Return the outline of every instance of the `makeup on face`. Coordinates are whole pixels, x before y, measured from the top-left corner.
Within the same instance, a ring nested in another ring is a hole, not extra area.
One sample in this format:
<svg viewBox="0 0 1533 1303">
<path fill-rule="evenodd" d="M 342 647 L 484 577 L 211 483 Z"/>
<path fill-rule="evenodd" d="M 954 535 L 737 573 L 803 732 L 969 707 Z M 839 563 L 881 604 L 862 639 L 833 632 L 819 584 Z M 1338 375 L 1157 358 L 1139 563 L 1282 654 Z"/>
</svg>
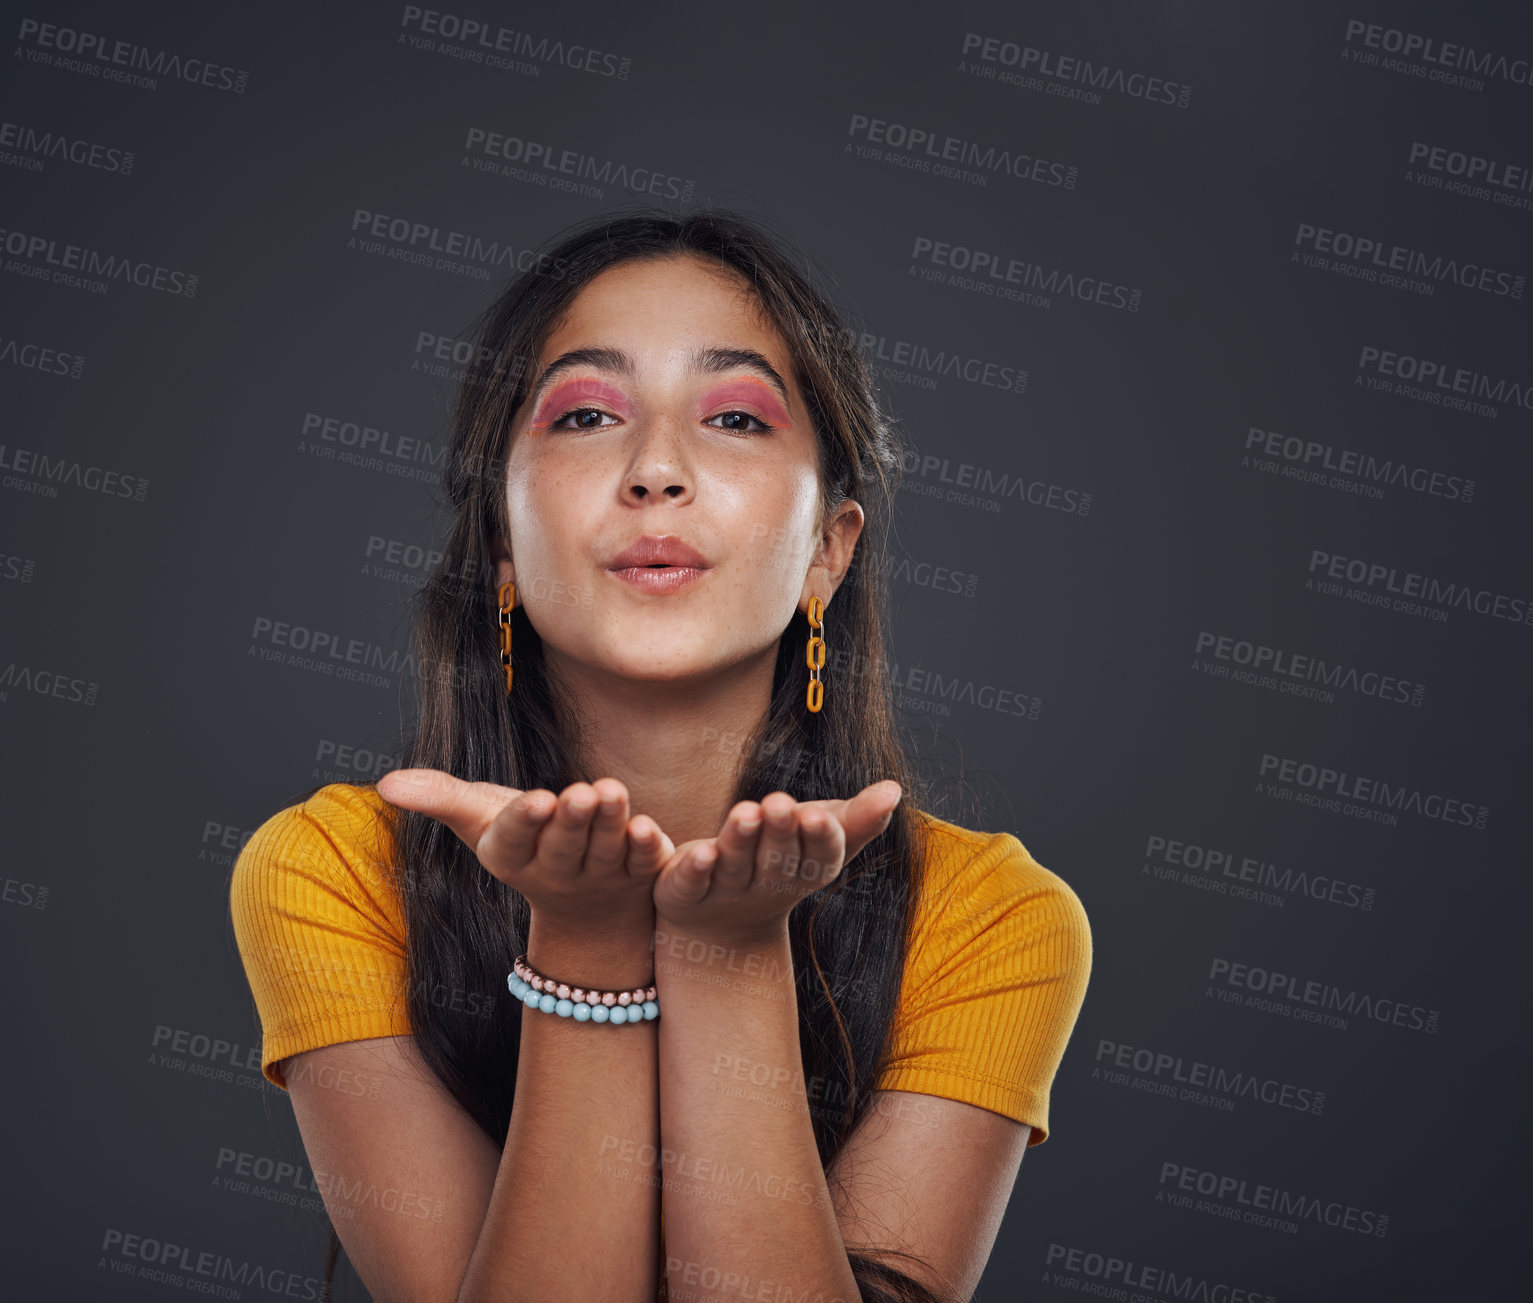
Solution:
<svg viewBox="0 0 1533 1303">
<path fill-rule="evenodd" d="M 590 403 L 607 407 L 617 416 L 626 418 L 632 415 L 632 407 L 625 395 L 616 387 L 596 377 L 580 377 L 568 380 L 556 386 L 542 401 L 530 429 L 535 431 L 546 432 L 562 415 L 583 403 Z"/>
<path fill-rule="evenodd" d="M 575 377 L 558 384 L 540 403 L 529 430 L 546 433 L 562 416 L 584 403 L 603 406 L 624 420 L 633 416 L 633 406 L 623 392 L 612 384 L 597 377 Z M 772 386 L 754 376 L 740 376 L 715 385 L 704 395 L 699 408 L 699 418 L 708 413 L 719 414 L 715 409 L 726 409 L 730 403 L 740 404 L 742 408 L 753 408 L 761 421 L 778 429 L 792 424 L 787 411 Z"/>
<path fill-rule="evenodd" d="M 732 379 L 709 390 L 701 405 L 704 412 L 725 408 L 732 402 L 755 408 L 764 423 L 781 428 L 792 424 L 787 411 L 770 385 L 754 377 L 747 376 Z"/>
</svg>

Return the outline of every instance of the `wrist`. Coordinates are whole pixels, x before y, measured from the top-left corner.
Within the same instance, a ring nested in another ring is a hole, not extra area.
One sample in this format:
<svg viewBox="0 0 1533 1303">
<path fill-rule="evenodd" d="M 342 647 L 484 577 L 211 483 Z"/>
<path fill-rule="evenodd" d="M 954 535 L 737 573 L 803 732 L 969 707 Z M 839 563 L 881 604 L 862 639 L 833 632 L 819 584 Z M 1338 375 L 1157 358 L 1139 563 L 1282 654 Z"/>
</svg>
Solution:
<svg viewBox="0 0 1533 1303">
<path fill-rule="evenodd" d="M 781 962 L 785 956 L 791 959 L 791 945 L 787 915 L 754 929 L 722 931 L 677 925 L 657 914 L 653 934 L 653 954 L 657 966 L 663 963 L 670 967 L 736 969 L 758 970 L 763 963 Z"/>
<path fill-rule="evenodd" d="M 598 989 L 624 989 L 652 984 L 653 976 L 653 924 L 627 925 L 594 932 L 589 925 L 577 928 L 541 917 L 534 911 L 530 919 L 526 962 L 540 973 L 564 983 Z"/>
</svg>

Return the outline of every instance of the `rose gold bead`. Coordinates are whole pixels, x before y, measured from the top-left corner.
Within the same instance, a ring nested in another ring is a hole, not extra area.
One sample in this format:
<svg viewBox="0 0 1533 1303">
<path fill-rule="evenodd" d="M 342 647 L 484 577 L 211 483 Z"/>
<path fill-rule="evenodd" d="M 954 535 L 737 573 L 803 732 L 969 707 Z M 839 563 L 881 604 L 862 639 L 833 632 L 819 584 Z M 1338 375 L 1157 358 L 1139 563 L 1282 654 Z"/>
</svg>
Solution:
<svg viewBox="0 0 1533 1303">
<path fill-rule="evenodd" d="M 569 997 L 573 1002 L 585 1002 L 586 993 L 583 988 L 577 987 L 573 987 Z"/>
<path fill-rule="evenodd" d="M 559 998 L 564 999 L 570 998 L 570 989 L 567 984 L 561 983 L 556 989 L 556 993 Z"/>
<path fill-rule="evenodd" d="M 617 1004 L 621 1006 L 626 1006 L 631 1003 L 632 997 L 630 992 L 625 991 L 618 994 L 617 999 Z"/>
<path fill-rule="evenodd" d="M 608 1006 L 613 1006 L 616 1002 L 616 997 L 611 991 L 602 993 L 601 999 L 601 1003 Z"/>
</svg>

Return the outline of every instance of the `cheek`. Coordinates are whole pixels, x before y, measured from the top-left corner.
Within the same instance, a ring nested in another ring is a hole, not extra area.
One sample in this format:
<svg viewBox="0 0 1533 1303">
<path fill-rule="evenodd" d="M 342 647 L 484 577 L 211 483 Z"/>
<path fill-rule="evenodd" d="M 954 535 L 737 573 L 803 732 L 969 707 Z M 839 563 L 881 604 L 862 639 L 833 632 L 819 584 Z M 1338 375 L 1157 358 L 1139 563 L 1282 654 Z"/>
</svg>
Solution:
<svg viewBox="0 0 1533 1303">
<path fill-rule="evenodd" d="M 778 464 L 758 467 L 735 466 L 712 477 L 707 487 L 715 509 L 710 513 L 733 539 L 745 571 L 756 569 L 779 570 L 792 579 L 795 571 L 805 568 L 817 542 L 813 528 L 819 510 L 817 478 L 811 468 Z"/>
<path fill-rule="evenodd" d="M 507 489 L 508 519 L 517 564 L 546 572 L 556 569 L 562 560 L 580 554 L 580 549 L 571 545 L 588 533 L 588 513 L 579 506 L 594 499 L 592 459 L 564 458 L 513 455 L 508 472 Z"/>
</svg>

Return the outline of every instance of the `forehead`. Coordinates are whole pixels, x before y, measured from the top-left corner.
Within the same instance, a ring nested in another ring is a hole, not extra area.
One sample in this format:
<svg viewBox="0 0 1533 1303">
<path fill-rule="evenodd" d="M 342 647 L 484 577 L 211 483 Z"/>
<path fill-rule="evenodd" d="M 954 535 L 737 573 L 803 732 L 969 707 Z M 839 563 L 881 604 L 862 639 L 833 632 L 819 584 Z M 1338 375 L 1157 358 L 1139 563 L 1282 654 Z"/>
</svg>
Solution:
<svg viewBox="0 0 1533 1303">
<path fill-rule="evenodd" d="M 632 260 L 604 270 L 582 288 L 539 350 L 540 365 L 566 350 L 595 342 L 618 347 L 632 354 L 642 369 L 705 347 L 754 348 L 771 358 L 787 376 L 788 348 L 742 276 L 731 268 L 687 255 L 657 259 Z"/>
</svg>

